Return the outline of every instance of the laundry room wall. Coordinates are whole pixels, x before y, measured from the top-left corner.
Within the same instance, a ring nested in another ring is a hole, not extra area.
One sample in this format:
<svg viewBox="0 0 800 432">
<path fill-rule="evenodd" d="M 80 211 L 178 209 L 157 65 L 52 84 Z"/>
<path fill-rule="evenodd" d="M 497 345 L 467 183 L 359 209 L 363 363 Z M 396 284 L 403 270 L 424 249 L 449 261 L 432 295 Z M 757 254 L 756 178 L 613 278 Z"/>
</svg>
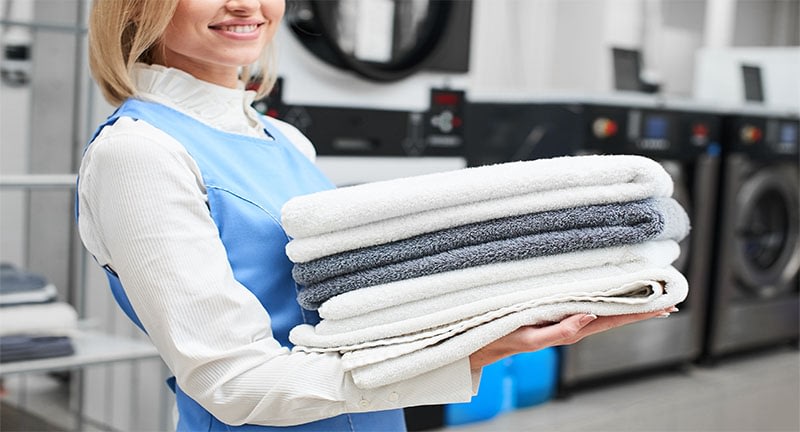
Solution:
<svg viewBox="0 0 800 432">
<path fill-rule="evenodd" d="M 473 19 L 473 40 L 469 89 L 473 93 L 512 92 L 544 93 L 559 92 L 609 92 L 614 90 L 611 48 L 616 47 L 642 50 L 644 74 L 661 85 L 661 93 L 668 96 L 688 97 L 692 95 L 694 83 L 695 52 L 710 43 L 708 32 L 725 32 L 724 41 L 725 46 L 798 46 L 798 0 L 741 0 L 733 2 L 710 0 L 512 0 L 505 1 L 475 0 Z"/>
</svg>

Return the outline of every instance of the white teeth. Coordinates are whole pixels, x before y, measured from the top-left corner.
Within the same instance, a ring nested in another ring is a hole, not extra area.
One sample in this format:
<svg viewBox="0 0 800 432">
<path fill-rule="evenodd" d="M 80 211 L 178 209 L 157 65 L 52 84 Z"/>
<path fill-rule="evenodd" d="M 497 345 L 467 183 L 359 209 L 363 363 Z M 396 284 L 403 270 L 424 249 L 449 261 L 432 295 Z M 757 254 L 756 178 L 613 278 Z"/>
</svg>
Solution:
<svg viewBox="0 0 800 432">
<path fill-rule="evenodd" d="M 244 25 L 242 26 L 220 26 L 221 30 L 230 32 L 239 33 L 248 33 L 256 30 L 259 27 L 256 25 Z"/>
</svg>

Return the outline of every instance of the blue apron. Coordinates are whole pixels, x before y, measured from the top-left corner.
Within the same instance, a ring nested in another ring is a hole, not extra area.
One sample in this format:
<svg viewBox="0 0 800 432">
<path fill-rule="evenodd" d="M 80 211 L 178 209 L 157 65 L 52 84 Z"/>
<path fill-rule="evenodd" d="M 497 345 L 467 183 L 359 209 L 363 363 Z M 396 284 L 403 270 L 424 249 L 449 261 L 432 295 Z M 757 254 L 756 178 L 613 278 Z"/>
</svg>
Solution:
<svg viewBox="0 0 800 432">
<path fill-rule="evenodd" d="M 223 132 L 163 105 L 133 99 L 129 99 L 98 128 L 91 140 L 96 138 L 102 128 L 113 123 L 122 116 L 143 120 L 170 135 L 183 145 L 199 167 L 207 191 L 210 213 L 217 226 L 236 279 L 255 294 L 271 317 L 273 336 L 284 346 L 291 347 L 288 337 L 290 329 L 301 323 L 315 324 L 320 320 L 316 313 L 302 309 L 296 301 L 297 287 L 291 276 L 292 264 L 284 253 L 289 239 L 280 224 L 280 208 L 292 197 L 332 188 L 333 184 L 268 121 L 263 121 L 266 132 L 273 137 L 273 141 Z M 222 423 L 182 391 L 171 378 L 171 384 L 175 392 L 179 414 L 178 431 L 261 431 L 283 430 L 310 431 L 386 431 L 406 430 L 402 410 L 348 414 L 287 428 L 251 425 L 233 426 Z M 127 316 L 138 326 L 144 330 L 128 299 L 117 275 L 111 269 L 105 268 L 114 297 Z"/>
</svg>

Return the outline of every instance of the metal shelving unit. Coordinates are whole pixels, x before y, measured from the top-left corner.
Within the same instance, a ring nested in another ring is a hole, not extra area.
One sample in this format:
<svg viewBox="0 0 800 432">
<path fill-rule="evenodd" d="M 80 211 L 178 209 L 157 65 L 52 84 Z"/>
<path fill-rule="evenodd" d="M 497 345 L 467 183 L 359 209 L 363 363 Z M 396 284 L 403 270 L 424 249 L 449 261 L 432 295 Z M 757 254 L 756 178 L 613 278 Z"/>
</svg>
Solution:
<svg viewBox="0 0 800 432">
<path fill-rule="evenodd" d="M 84 247 L 79 247 L 76 252 L 78 256 L 69 260 L 77 264 L 75 297 L 71 300 L 81 318 L 76 329 L 69 334 L 75 350 L 73 355 L 58 357 L 23 361 L 9 362 L 0 364 L 0 380 L 7 377 L 68 371 L 72 374 L 70 381 L 69 398 L 68 402 L 74 415 L 75 430 L 80 431 L 84 430 L 87 420 L 85 415 L 86 403 L 86 381 L 84 371 L 89 367 L 126 363 L 137 364 L 142 361 L 159 359 L 159 355 L 153 344 L 143 338 L 128 337 L 102 330 L 104 324 L 93 318 L 86 319 L 87 266 L 92 264 Z M 21 190 L 26 193 L 36 190 L 60 191 L 74 194 L 77 178 L 76 174 L 52 174 L 30 175 L 0 175 L 0 191 L 13 190 Z M 160 428 L 166 429 L 168 421 L 167 404 L 165 400 L 161 405 L 159 420 Z M 130 412 L 136 414 L 140 397 L 136 389 L 128 401 Z M 161 362 L 161 372 L 166 375 L 167 368 Z M 0 309 L 0 324 L 2 321 L 2 309 Z"/>
</svg>

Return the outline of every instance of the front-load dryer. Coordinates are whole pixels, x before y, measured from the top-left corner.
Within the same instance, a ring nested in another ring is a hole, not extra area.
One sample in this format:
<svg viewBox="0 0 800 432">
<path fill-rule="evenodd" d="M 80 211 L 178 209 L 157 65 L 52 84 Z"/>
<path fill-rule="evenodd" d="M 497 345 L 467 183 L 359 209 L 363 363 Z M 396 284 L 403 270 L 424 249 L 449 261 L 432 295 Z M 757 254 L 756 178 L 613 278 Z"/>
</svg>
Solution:
<svg viewBox="0 0 800 432">
<path fill-rule="evenodd" d="M 709 305 L 709 315 L 705 353 L 708 359 L 735 352 L 755 349 L 788 341 L 796 341 L 798 337 L 798 315 L 800 308 L 798 289 L 798 270 L 800 266 L 800 193 L 798 173 L 798 135 L 800 120 L 794 116 L 745 113 L 726 116 L 724 128 L 722 179 L 720 193 L 721 202 L 717 219 L 718 237 L 716 252 L 715 279 Z"/>
</svg>

